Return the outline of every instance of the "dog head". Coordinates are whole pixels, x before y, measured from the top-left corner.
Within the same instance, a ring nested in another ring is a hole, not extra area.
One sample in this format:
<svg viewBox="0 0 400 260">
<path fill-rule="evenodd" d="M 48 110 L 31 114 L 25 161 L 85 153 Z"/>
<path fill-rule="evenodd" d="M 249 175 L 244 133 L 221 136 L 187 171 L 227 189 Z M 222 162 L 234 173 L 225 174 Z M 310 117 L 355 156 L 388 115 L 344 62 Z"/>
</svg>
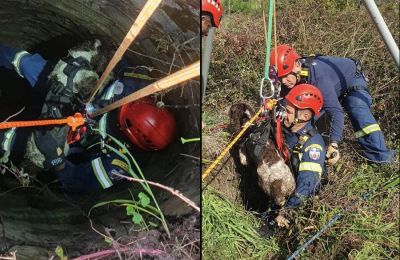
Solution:
<svg viewBox="0 0 400 260">
<path fill-rule="evenodd" d="M 229 108 L 228 115 L 230 119 L 229 129 L 233 132 L 232 133 L 239 131 L 245 124 L 247 122 L 253 117 L 255 113 L 253 109 L 248 105 L 245 103 L 238 103 L 234 104 Z"/>
</svg>

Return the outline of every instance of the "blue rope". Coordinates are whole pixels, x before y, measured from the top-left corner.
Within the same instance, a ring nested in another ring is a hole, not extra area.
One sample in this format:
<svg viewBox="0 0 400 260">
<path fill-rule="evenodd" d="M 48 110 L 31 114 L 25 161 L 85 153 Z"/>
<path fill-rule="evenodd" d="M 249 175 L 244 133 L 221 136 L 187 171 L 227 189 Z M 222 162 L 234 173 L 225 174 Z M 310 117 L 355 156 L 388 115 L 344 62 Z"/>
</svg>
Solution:
<svg viewBox="0 0 400 260">
<path fill-rule="evenodd" d="M 313 236 L 304 244 L 300 247 L 289 257 L 286 259 L 290 260 L 294 259 L 297 256 L 305 249 L 317 238 L 331 226 L 338 220 L 343 216 L 343 213 L 339 213 L 334 216 L 334 217 L 330 219 L 326 225 L 317 233 Z"/>
<path fill-rule="evenodd" d="M 356 203 L 356 202 L 361 201 L 359 200 L 353 202 L 341 212 L 338 213 L 328 221 L 328 223 L 323 226 L 319 232 L 318 232 L 314 235 L 305 243 L 296 250 L 292 255 L 287 258 L 287 260 L 291 260 L 300 255 L 301 252 L 305 249 L 317 238 L 323 233 L 337 221 L 348 211 L 352 209 Z M 367 201 L 371 196 L 374 193 L 379 189 L 377 187 L 361 195 L 361 200 Z M 387 188 L 392 187 L 399 184 L 399 180 L 396 176 L 393 182 L 393 180 L 387 181 L 390 182 L 382 187 L 383 188 Z"/>
</svg>

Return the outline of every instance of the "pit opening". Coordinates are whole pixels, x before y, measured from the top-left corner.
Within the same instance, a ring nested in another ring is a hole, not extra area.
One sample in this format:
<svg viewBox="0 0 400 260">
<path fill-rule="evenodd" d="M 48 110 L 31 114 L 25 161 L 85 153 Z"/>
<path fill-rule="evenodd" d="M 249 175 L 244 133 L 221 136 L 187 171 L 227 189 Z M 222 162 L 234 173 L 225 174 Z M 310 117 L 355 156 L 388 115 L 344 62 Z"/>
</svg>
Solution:
<svg viewBox="0 0 400 260">
<path fill-rule="evenodd" d="M 137 186 L 127 182 L 116 185 L 106 190 L 81 196 L 66 194 L 58 190 L 55 176 L 50 174 L 41 174 L 37 176 L 38 182 L 23 189 L 13 175 L 0 173 L 0 218 L 4 236 L 0 241 L 0 253 L 6 252 L 14 245 L 33 246 L 53 250 L 58 244 L 69 250 L 69 255 L 78 255 L 100 238 L 91 230 L 86 213 L 91 206 L 100 201 L 116 199 L 129 199 Z M 55 2 L 43 0 L 34 2 L 18 1 L 1 1 L 0 8 L 5 15 L 0 19 L 0 42 L 13 47 L 18 47 L 33 53 L 39 53 L 47 60 L 56 60 L 66 56 L 68 49 L 86 40 L 91 39 L 99 35 L 118 46 L 146 1 L 126 1 L 117 3 L 113 1 L 88 2 L 76 1 L 59 1 Z M 153 68 L 153 77 L 160 78 L 191 64 L 199 59 L 200 38 L 199 33 L 199 3 L 188 1 L 170 1 L 161 4 L 127 52 L 125 56 L 130 66 L 145 66 Z M 183 154 L 199 157 L 200 143 L 181 144 L 180 137 L 190 138 L 200 136 L 200 102 L 199 81 L 195 79 L 184 83 L 173 90 L 155 95 L 158 100 L 163 100 L 176 119 L 177 131 L 174 141 L 164 150 L 145 155 L 141 167 L 148 179 L 177 189 L 199 205 L 200 197 L 199 161 L 182 155 Z M 0 121 L 4 120 L 24 107 L 26 109 L 11 120 L 35 120 L 40 113 L 44 97 L 37 93 L 15 72 L 0 67 Z M 160 205 L 166 215 L 178 216 L 191 213 L 191 209 L 182 203 L 179 199 L 157 189 L 153 189 Z M 119 211 L 113 210 L 112 214 L 106 210 L 99 210 L 93 217 L 94 222 L 101 225 L 116 227 L 116 232 L 124 232 L 124 227 L 118 227 L 119 222 L 126 217 L 123 209 Z"/>
</svg>

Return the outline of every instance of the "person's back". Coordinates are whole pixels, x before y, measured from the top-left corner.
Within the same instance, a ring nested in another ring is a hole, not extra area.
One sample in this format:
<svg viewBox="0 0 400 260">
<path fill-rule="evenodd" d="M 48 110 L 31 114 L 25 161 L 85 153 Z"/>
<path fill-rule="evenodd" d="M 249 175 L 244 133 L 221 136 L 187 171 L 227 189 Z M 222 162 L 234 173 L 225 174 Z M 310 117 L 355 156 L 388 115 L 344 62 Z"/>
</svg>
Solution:
<svg viewBox="0 0 400 260">
<path fill-rule="evenodd" d="M 343 92 L 347 90 L 348 86 L 352 84 L 356 75 L 356 66 L 354 60 L 347 58 L 328 56 L 316 56 L 316 57 L 307 61 L 307 59 L 301 59 L 302 66 L 306 66 L 309 70 L 308 83 L 318 87 L 322 92 L 323 96 L 325 101 L 328 95 L 324 93 L 330 93 L 330 89 L 334 88 L 337 98 L 341 96 Z"/>
<path fill-rule="evenodd" d="M 367 80 L 365 76 L 360 62 L 353 59 L 328 56 L 319 56 L 302 58 L 293 48 L 287 45 L 281 45 L 271 51 L 270 64 L 276 67 L 279 80 L 283 86 L 281 95 L 285 95 L 288 91 L 297 85 L 303 83 L 308 83 L 313 85 L 321 91 L 324 99 L 323 109 L 329 117 L 330 123 L 329 145 L 327 151 L 327 163 L 334 164 L 340 159 L 339 148 L 339 143 L 343 140 L 344 120 L 344 110 L 347 113 L 355 131 L 355 136 L 362 149 L 362 156 L 369 160 L 378 163 L 388 163 L 393 162 L 394 155 L 394 151 L 386 148 L 383 134 L 378 124 L 370 110 L 372 102 L 372 99 L 367 86 Z"/>
</svg>

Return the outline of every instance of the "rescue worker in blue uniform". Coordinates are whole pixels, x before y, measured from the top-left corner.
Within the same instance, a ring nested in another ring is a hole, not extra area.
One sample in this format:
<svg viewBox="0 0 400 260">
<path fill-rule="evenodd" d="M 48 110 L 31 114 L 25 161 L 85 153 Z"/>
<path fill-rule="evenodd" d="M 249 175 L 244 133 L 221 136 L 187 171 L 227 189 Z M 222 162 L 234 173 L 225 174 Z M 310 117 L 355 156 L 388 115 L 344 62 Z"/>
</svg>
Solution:
<svg viewBox="0 0 400 260">
<path fill-rule="evenodd" d="M 355 136 L 362 148 L 362 155 L 369 160 L 377 163 L 392 162 L 394 157 L 394 151 L 386 148 L 384 137 L 380 128 L 373 116 L 370 110 L 372 100 L 367 87 L 367 82 L 359 62 L 353 59 L 318 55 L 316 56 L 304 58 L 297 54 L 294 49 L 287 45 L 281 45 L 277 47 L 275 58 L 275 48 L 271 52 L 271 58 L 270 63 L 277 68 L 278 76 L 281 83 L 287 88 L 281 93 L 284 93 L 298 84 L 305 83 L 311 84 L 319 88 L 323 95 L 324 101 L 323 110 L 329 115 L 331 124 L 330 137 L 330 143 L 327 150 L 327 161 L 330 165 L 335 163 L 340 159 L 338 144 L 343 140 L 344 116 L 342 104 L 348 114 L 353 127 L 355 131 Z"/>
<path fill-rule="evenodd" d="M 98 75 L 91 63 L 100 52 L 101 43 L 98 39 L 94 41 L 85 43 L 85 49 L 78 51 L 69 51 L 68 56 L 55 63 L 45 60 L 40 54 L 31 54 L 24 50 L 10 47 L 0 44 L 0 66 L 8 69 L 12 69 L 22 77 L 27 80 L 30 86 L 43 95 L 45 99 L 39 119 L 49 119 L 62 118 L 73 114 L 71 113 L 77 110 L 80 105 L 82 98 L 81 93 L 86 91 L 82 88 L 87 88 L 95 83 L 98 79 Z M 65 164 L 65 149 L 69 148 L 65 144 L 68 131 L 68 126 L 57 126 L 53 127 L 43 127 L 35 129 L 29 134 L 24 136 L 27 140 L 26 154 L 18 155 L 31 159 L 32 164 L 39 168 L 47 170 L 52 169 L 58 170 L 63 168 Z M 10 137 L 21 136 L 20 132 L 26 132 L 26 130 L 13 128 L 7 131 L 5 135 Z M 4 148 L 9 150 L 12 143 L 11 139 L 4 138 Z M 7 157 L 3 156 L 2 161 L 7 161 Z"/>
<path fill-rule="evenodd" d="M 81 159 L 79 163 L 74 164 L 67 160 L 65 168 L 57 173 L 58 178 L 61 182 L 64 189 L 70 192 L 85 192 L 109 188 L 121 179 L 112 174 L 117 173 L 124 175 L 129 175 L 128 165 L 123 158 L 116 154 L 111 152 L 104 153 L 99 145 L 90 151 L 88 151 L 92 145 L 104 141 L 108 142 L 110 135 L 122 142 L 127 149 L 136 157 L 141 155 L 144 159 L 148 153 L 164 149 L 172 142 L 176 127 L 175 121 L 173 116 L 166 108 L 158 107 L 151 98 L 146 98 L 125 105 L 118 109 L 101 115 L 95 119 L 99 132 L 87 132 L 77 145 L 71 147 L 73 149 L 79 148 L 78 156 Z M 145 79 L 123 78 L 121 80 L 117 80 L 102 92 L 99 99 L 94 101 L 94 106 L 99 109 L 108 103 L 116 101 L 149 84 Z M 120 147 L 114 146 L 115 149 L 120 150 Z M 110 140 L 109 144 L 114 143 Z"/>
<path fill-rule="evenodd" d="M 71 153 L 63 149 L 66 141 L 68 127 L 59 127 L 65 132 L 57 136 L 52 135 L 34 136 L 38 149 L 44 158 L 43 169 L 54 171 L 57 175 L 63 189 L 70 192 L 86 192 L 111 187 L 119 178 L 115 177 L 112 173 L 128 174 L 128 166 L 124 160 L 114 153 L 100 149 L 88 150 L 91 145 L 105 139 L 110 135 L 122 141 L 130 151 L 154 151 L 163 149 L 172 141 L 175 130 L 175 122 L 171 113 L 165 108 L 160 108 L 150 99 L 144 99 L 124 105 L 118 110 L 111 111 L 94 119 L 100 132 L 87 131 L 80 142 L 71 146 Z M 47 65 L 47 61 L 37 54 L 30 54 L 23 51 L 0 45 L 0 65 L 10 69 L 15 69 L 17 73 L 26 79 L 32 87 L 37 87 L 39 79 L 42 75 Z M 119 76 L 117 80 L 113 81 L 97 96 L 93 102 L 94 107 L 98 108 L 106 105 L 150 84 L 145 75 L 129 72 L 135 77 L 125 75 L 124 66 L 119 66 Z M 10 161 L 17 164 L 24 160 L 29 149 L 29 138 L 35 130 L 31 128 L 13 128 L 0 133 L 1 148 L 0 152 L 1 162 L 6 163 Z M 46 165 L 45 161 L 49 161 L 48 157 L 53 161 L 57 159 L 58 165 Z M 73 75 L 67 73 L 67 82 L 74 81 L 73 77 L 77 74 L 77 70 Z M 65 159 L 66 156 L 80 158 L 78 161 Z M 61 112 L 59 117 L 66 117 Z M 72 89 L 68 94 L 75 93 Z M 76 64 L 75 66 L 79 69 L 80 65 Z M 140 76 L 140 80 L 134 76 Z M 51 91 L 51 87 L 47 91 Z"/>
<path fill-rule="evenodd" d="M 323 97 L 320 91 L 314 86 L 307 84 L 301 84 L 294 87 L 285 97 L 286 103 L 285 107 L 286 111 L 283 122 L 284 126 L 284 130 L 285 142 L 290 152 L 290 165 L 296 180 L 296 188 L 295 193 L 287 202 L 286 207 L 298 207 L 303 200 L 315 194 L 318 190 L 320 186 L 321 177 L 326 174 L 325 167 L 326 146 L 322 137 L 318 132 L 313 123 L 315 116 L 319 116 L 323 103 Z"/>
</svg>

